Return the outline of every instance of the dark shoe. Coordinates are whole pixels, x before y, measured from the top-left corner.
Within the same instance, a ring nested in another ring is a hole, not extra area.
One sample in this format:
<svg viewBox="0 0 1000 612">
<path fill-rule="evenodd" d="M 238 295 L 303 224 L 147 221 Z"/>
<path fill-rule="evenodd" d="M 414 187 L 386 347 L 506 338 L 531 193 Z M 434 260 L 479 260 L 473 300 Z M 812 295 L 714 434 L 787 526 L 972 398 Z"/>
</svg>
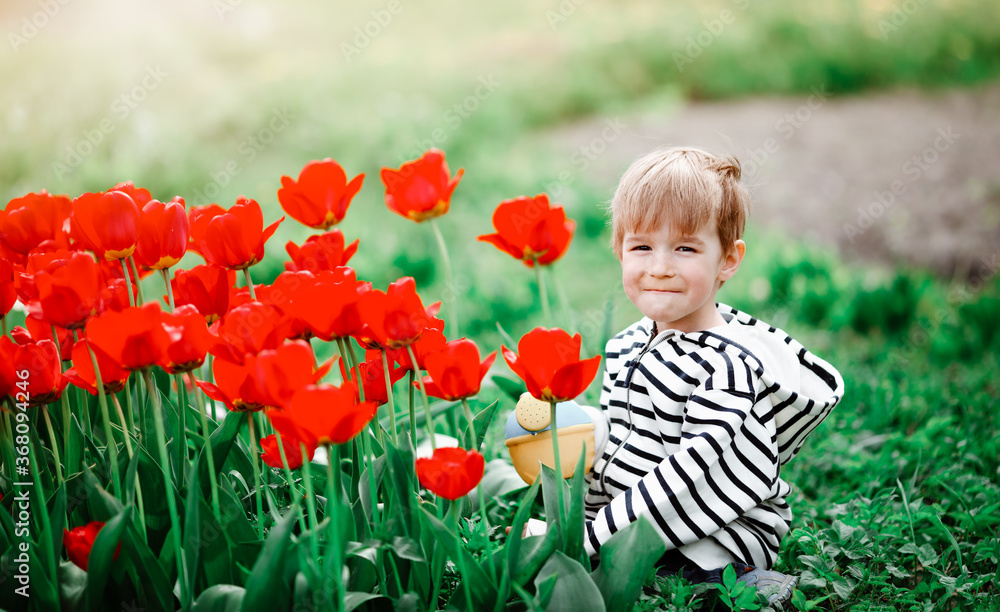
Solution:
<svg viewBox="0 0 1000 612">
<path fill-rule="evenodd" d="M 757 592 L 766 598 L 770 606 L 781 609 L 790 602 L 793 590 L 799 581 L 797 576 L 784 574 L 774 571 L 759 569 L 752 569 L 739 577 L 738 581 L 757 588 Z"/>
</svg>

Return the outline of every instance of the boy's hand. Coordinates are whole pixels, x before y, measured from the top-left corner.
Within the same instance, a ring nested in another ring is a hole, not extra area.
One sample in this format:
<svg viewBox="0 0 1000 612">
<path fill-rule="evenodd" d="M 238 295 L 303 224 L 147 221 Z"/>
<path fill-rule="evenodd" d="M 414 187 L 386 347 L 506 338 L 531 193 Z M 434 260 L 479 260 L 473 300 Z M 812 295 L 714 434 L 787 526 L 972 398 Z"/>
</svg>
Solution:
<svg viewBox="0 0 1000 612">
<path fill-rule="evenodd" d="M 521 536 L 522 538 L 530 536 L 543 535 L 547 532 L 547 522 L 534 519 L 529 519 L 524 526 Z M 505 534 L 509 535 L 511 531 L 512 527 L 508 526 L 505 530 Z"/>
</svg>

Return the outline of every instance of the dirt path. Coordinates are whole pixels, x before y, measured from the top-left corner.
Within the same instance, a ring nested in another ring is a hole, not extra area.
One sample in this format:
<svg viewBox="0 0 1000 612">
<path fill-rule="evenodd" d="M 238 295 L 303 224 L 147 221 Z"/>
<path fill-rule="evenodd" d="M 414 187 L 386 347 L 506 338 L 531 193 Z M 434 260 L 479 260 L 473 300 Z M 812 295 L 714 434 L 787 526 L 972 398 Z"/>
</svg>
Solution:
<svg viewBox="0 0 1000 612">
<path fill-rule="evenodd" d="M 846 259 L 911 264 L 928 267 L 943 276 L 971 274 L 984 265 L 995 266 L 1000 247 L 1000 82 L 976 88 L 935 92 L 895 91 L 856 97 L 833 97 L 818 90 L 802 98 L 761 98 L 737 101 L 691 103 L 672 112 L 619 118 L 628 126 L 622 134 L 606 142 L 606 151 L 586 170 L 594 184 L 614 184 L 632 159 L 659 146 L 687 144 L 714 151 L 737 153 L 744 164 L 744 175 L 755 196 L 751 222 L 764 227 L 779 227 L 813 242 L 836 245 Z M 569 154 L 601 137 L 605 117 L 552 130 L 551 139 Z"/>
</svg>

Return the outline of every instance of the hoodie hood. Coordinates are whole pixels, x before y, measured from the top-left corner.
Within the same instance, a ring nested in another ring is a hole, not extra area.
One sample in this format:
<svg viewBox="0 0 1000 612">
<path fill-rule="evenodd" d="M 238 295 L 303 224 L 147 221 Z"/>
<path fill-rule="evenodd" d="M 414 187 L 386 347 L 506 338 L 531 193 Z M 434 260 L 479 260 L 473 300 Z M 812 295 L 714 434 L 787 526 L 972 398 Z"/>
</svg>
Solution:
<svg viewBox="0 0 1000 612">
<path fill-rule="evenodd" d="M 765 391 L 774 408 L 780 462 L 784 464 L 797 453 L 807 435 L 817 427 L 843 397 L 844 383 L 840 373 L 830 364 L 813 354 L 783 331 L 727 305 L 718 304 L 718 309 L 728 324 L 700 332 L 685 334 L 688 338 L 724 351 L 750 365 L 765 384 Z"/>
</svg>

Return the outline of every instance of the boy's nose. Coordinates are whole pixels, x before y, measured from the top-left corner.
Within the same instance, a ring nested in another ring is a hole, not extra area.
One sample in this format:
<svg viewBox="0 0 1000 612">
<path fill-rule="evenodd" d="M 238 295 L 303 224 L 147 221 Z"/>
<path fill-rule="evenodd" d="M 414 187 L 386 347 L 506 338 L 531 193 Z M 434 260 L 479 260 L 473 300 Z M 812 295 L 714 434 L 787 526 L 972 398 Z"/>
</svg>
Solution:
<svg viewBox="0 0 1000 612">
<path fill-rule="evenodd" d="M 649 272 L 652 276 L 661 277 L 673 277 L 676 273 L 673 263 L 669 256 L 660 256 L 653 259 Z"/>
</svg>

